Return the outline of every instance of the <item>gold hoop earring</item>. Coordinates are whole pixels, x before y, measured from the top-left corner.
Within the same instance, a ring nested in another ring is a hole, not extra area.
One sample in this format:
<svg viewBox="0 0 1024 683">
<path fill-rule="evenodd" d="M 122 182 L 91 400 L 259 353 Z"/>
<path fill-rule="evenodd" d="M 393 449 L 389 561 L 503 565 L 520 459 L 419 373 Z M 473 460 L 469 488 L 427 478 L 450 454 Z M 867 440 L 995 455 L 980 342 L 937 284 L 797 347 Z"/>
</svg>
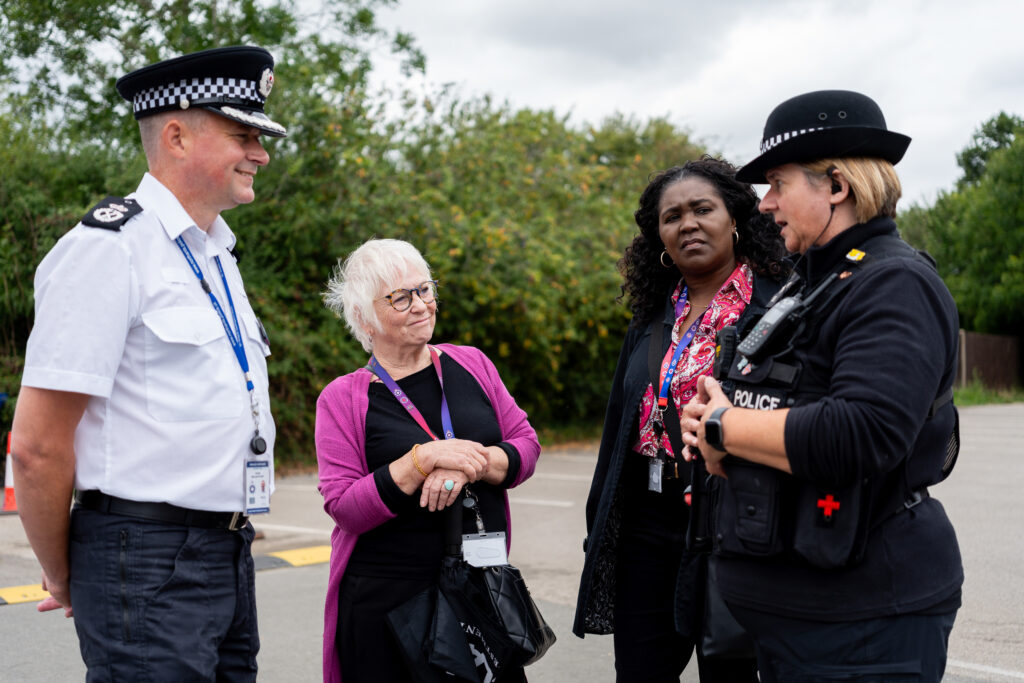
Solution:
<svg viewBox="0 0 1024 683">
<path fill-rule="evenodd" d="M 666 264 L 664 258 L 667 254 L 667 250 L 663 250 L 663 251 L 659 258 L 661 265 L 665 268 L 671 268 L 675 265 L 671 261 L 671 256 L 668 264 Z"/>
<path fill-rule="evenodd" d="M 739 238 L 738 230 L 734 228 L 733 232 L 734 246 L 738 244 Z"/>
</svg>

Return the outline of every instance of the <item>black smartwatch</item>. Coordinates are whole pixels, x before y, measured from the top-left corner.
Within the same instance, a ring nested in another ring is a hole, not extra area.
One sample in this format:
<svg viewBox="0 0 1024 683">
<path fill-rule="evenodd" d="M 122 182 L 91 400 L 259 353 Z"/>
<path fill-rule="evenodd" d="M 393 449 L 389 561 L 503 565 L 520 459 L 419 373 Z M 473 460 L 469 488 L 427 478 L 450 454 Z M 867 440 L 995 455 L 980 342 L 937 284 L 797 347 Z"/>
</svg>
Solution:
<svg viewBox="0 0 1024 683">
<path fill-rule="evenodd" d="M 709 446 L 719 451 L 725 451 L 724 443 L 724 435 L 721 417 L 731 406 L 716 408 L 705 422 L 705 439 Z"/>
</svg>

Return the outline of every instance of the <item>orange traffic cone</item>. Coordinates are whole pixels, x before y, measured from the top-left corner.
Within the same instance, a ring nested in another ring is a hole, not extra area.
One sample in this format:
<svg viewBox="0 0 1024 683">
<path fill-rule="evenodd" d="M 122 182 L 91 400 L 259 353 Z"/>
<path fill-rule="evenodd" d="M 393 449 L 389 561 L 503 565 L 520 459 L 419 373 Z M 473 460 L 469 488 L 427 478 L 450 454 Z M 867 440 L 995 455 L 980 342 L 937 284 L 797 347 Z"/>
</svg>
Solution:
<svg viewBox="0 0 1024 683">
<path fill-rule="evenodd" d="M 6 463 L 4 483 L 4 489 L 3 506 L 0 513 L 17 513 L 17 507 L 14 488 L 11 455 L 11 435 L 9 431 L 7 435 L 6 452 L 5 459 Z"/>
</svg>

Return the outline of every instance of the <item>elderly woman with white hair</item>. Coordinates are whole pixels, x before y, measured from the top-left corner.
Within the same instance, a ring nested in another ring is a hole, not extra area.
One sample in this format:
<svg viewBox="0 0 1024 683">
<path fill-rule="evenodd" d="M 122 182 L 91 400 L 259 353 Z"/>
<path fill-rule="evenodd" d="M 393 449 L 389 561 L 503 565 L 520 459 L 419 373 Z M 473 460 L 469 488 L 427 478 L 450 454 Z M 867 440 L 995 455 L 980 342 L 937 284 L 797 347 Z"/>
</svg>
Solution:
<svg viewBox="0 0 1024 683">
<path fill-rule="evenodd" d="M 327 306 L 341 317 L 371 357 L 367 366 L 331 381 L 317 401 L 315 437 L 319 467 L 319 487 L 327 514 L 335 521 L 325 615 L 323 653 L 324 681 L 413 681 L 386 619 L 388 612 L 437 582 L 443 554 L 444 515 L 438 514 L 468 488 L 488 530 L 509 534 L 509 509 L 506 490 L 531 477 L 540 451 L 536 433 L 505 387 L 491 361 L 477 348 L 447 344 L 430 345 L 436 318 L 438 284 L 421 254 L 409 242 L 373 238 L 355 250 L 334 273 L 324 297 Z M 466 514 L 464 533 L 476 532 L 475 516 Z"/>
</svg>

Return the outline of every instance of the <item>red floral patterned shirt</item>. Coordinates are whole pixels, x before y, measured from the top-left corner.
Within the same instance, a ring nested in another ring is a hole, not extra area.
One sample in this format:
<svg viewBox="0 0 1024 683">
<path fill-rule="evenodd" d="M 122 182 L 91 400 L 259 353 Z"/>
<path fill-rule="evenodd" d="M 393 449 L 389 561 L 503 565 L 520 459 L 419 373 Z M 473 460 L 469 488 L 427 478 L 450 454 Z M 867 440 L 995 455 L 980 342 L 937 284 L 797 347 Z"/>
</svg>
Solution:
<svg viewBox="0 0 1024 683">
<path fill-rule="evenodd" d="M 750 301 L 754 275 L 746 265 L 740 263 L 713 298 L 706 314 L 701 321 L 688 348 L 682 352 L 678 365 L 670 386 L 670 394 L 680 416 L 684 405 L 696 394 L 696 385 L 698 376 L 711 374 L 714 360 L 717 331 L 735 322 Z M 632 450 L 650 457 L 655 457 L 658 449 L 658 439 L 653 430 L 653 409 L 659 389 L 649 385 L 641 402 L 639 422 L 639 438 Z M 678 342 L 687 332 L 683 327 L 683 322 L 691 310 L 688 300 L 672 328 L 672 340 L 661 365 L 661 375 L 664 376 Z M 668 432 L 662 433 L 661 444 L 669 455 L 673 457 Z M 672 304 L 677 303 L 685 284 L 681 279 L 672 295 Z"/>
</svg>

